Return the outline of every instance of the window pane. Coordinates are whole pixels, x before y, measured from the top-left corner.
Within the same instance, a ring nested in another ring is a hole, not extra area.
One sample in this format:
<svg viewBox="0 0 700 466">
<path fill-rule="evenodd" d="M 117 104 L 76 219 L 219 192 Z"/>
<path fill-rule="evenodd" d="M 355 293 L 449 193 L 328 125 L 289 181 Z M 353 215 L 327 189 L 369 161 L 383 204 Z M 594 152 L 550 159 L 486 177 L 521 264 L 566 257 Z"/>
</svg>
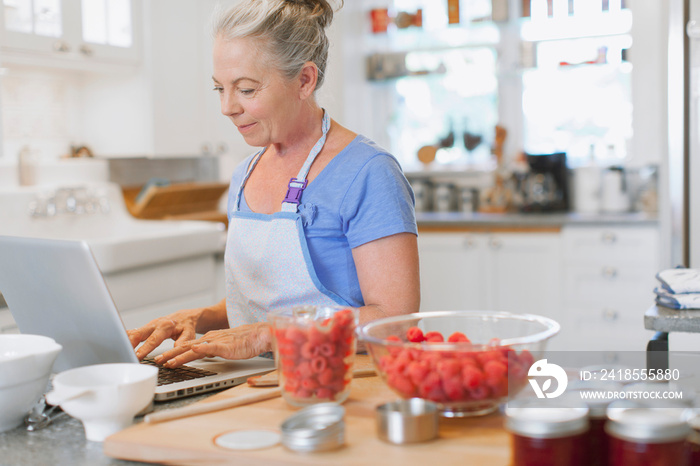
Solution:
<svg viewBox="0 0 700 466">
<path fill-rule="evenodd" d="M 132 32 L 131 17 L 130 0 L 108 0 L 107 20 L 108 22 L 108 44 L 121 47 L 130 47 L 132 44 Z"/>
<path fill-rule="evenodd" d="M 82 2 L 82 20 L 83 40 L 90 43 L 103 44 L 107 44 L 107 23 L 106 0 L 88 0 Z"/>
<path fill-rule="evenodd" d="M 51 37 L 58 37 L 62 35 L 61 14 L 60 0 L 34 0 L 34 34 Z"/>
<path fill-rule="evenodd" d="M 32 23 L 31 0 L 4 0 L 5 28 L 9 31 L 28 33 L 32 33 Z"/>
</svg>

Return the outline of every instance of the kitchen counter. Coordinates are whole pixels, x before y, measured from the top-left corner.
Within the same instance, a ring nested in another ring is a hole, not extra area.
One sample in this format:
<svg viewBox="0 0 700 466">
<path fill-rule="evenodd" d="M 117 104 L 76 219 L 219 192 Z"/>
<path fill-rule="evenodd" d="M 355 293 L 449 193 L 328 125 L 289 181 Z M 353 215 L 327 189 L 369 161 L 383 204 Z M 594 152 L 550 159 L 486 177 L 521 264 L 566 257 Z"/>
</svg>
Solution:
<svg viewBox="0 0 700 466">
<path fill-rule="evenodd" d="M 700 333 L 700 310 L 676 310 L 658 306 L 654 306 L 645 312 L 644 323 L 646 329 L 664 333 L 677 332 Z"/>
<path fill-rule="evenodd" d="M 111 458 L 103 454 L 103 444 L 98 442 L 91 442 L 86 440 L 81 422 L 66 415 L 62 415 L 53 423 L 42 430 L 35 432 L 29 432 L 22 426 L 12 430 L 0 433 L 0 465 L 5 466 L 55 465 L 60 466 L 115 466 L 145 464 L 140 462 L 127 461 Z M 154 411 L 179 407 L 204 399 L 213 393 L 209 393 L 171 401 L 155 403 Z M 137 417 L 135 423 L 141 422 L 143 417 Z"/>
<path fill-rule="evenodd" d="M 484 213 L 440 212 L 417 212 L 416 217 L 419 228 L 429 229 L 438 228 L 451 229 L 455 228 L 498 229 L 556 229 L 567 225 L 586 226 L 593 226 L 658 225 L 657 215 L 646 213 L 596 214 L 564 213 Z"/>
</svg>

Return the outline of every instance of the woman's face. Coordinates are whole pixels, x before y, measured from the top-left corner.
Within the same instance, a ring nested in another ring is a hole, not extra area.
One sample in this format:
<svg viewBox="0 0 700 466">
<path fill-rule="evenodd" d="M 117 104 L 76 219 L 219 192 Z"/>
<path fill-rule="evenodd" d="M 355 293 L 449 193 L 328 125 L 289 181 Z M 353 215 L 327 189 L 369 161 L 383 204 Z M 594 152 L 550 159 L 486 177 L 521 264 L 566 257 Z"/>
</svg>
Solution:
<svg viewBox="0 0 700 466">
<path fill-rule="evenodd" d="M 231 119 L 247 143 L 252 146 L 262 147 L 277 143 L 283 143 L 293 136 L 295 131 L 294 121 L 298 106 L 302 103 L 299 97 L 299 83 L 295 80 L 288 80 L 276 69 L 266 65 L 265 60 L 261 59 L 261 52 L 254 39 L 249 38 L 229 40 L 217 38 L 214 43 L 213 53 L 214 87 L 220 95 L 222 113 Z"/>
</svg>

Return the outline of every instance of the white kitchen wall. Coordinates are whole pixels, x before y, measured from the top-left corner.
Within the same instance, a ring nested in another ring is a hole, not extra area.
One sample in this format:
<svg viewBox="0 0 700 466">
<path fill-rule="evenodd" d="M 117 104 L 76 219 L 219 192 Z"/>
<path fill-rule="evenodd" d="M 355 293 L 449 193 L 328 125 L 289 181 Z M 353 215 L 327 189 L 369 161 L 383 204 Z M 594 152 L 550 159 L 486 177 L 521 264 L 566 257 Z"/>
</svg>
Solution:
<svg viewBox="0 0 700 466">
<path fill-rule="evenodd" d="M 14 66 L 6 69 L 0 81 L 0 97 L 2 116 L 2 154 L 5 162 L 15 163 L 20 149 L 25 145 L 30 144 L 36 158 L 40 160 L 58 158 L 67 153 L 71 144 L 80 144 L 80 117 L 81 99 L 80 90 L 82 79 L 77 73 L 69 71 L 27 68 Z"/>
</svg>

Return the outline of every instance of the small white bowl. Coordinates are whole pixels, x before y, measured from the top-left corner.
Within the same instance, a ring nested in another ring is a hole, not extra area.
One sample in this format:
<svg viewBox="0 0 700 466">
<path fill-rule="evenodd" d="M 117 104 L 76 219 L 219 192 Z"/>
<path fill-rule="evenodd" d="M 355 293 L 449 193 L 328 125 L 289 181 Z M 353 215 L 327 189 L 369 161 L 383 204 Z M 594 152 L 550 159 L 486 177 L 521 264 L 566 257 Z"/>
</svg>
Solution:
<svg viewBox="0 0 700 466">
<path fill-rule="evenodd" d="M 27 334 L 14 334 L 10 335 L 0 335 L 0 432 L 12 429 L 22 424 L 24 418 L 46 389 L 53 364 L 62 347 L 52 339 L 44 336 Z"/>
<path fill-rule="evenodd" d="M 133 421 L 134 416 L 147 407 L 153 399 L 155 391 L 158 371 L 157 367 L 135 363 L 116 363 L 85 366 L 62 372 L 53 378 L 53 390 L 46 395 L 47 403 L 60 406 L 66 413 L 82 422 L 88 440 L 100 442 L 110 435 L 128 427 Z"/>
</svg>

